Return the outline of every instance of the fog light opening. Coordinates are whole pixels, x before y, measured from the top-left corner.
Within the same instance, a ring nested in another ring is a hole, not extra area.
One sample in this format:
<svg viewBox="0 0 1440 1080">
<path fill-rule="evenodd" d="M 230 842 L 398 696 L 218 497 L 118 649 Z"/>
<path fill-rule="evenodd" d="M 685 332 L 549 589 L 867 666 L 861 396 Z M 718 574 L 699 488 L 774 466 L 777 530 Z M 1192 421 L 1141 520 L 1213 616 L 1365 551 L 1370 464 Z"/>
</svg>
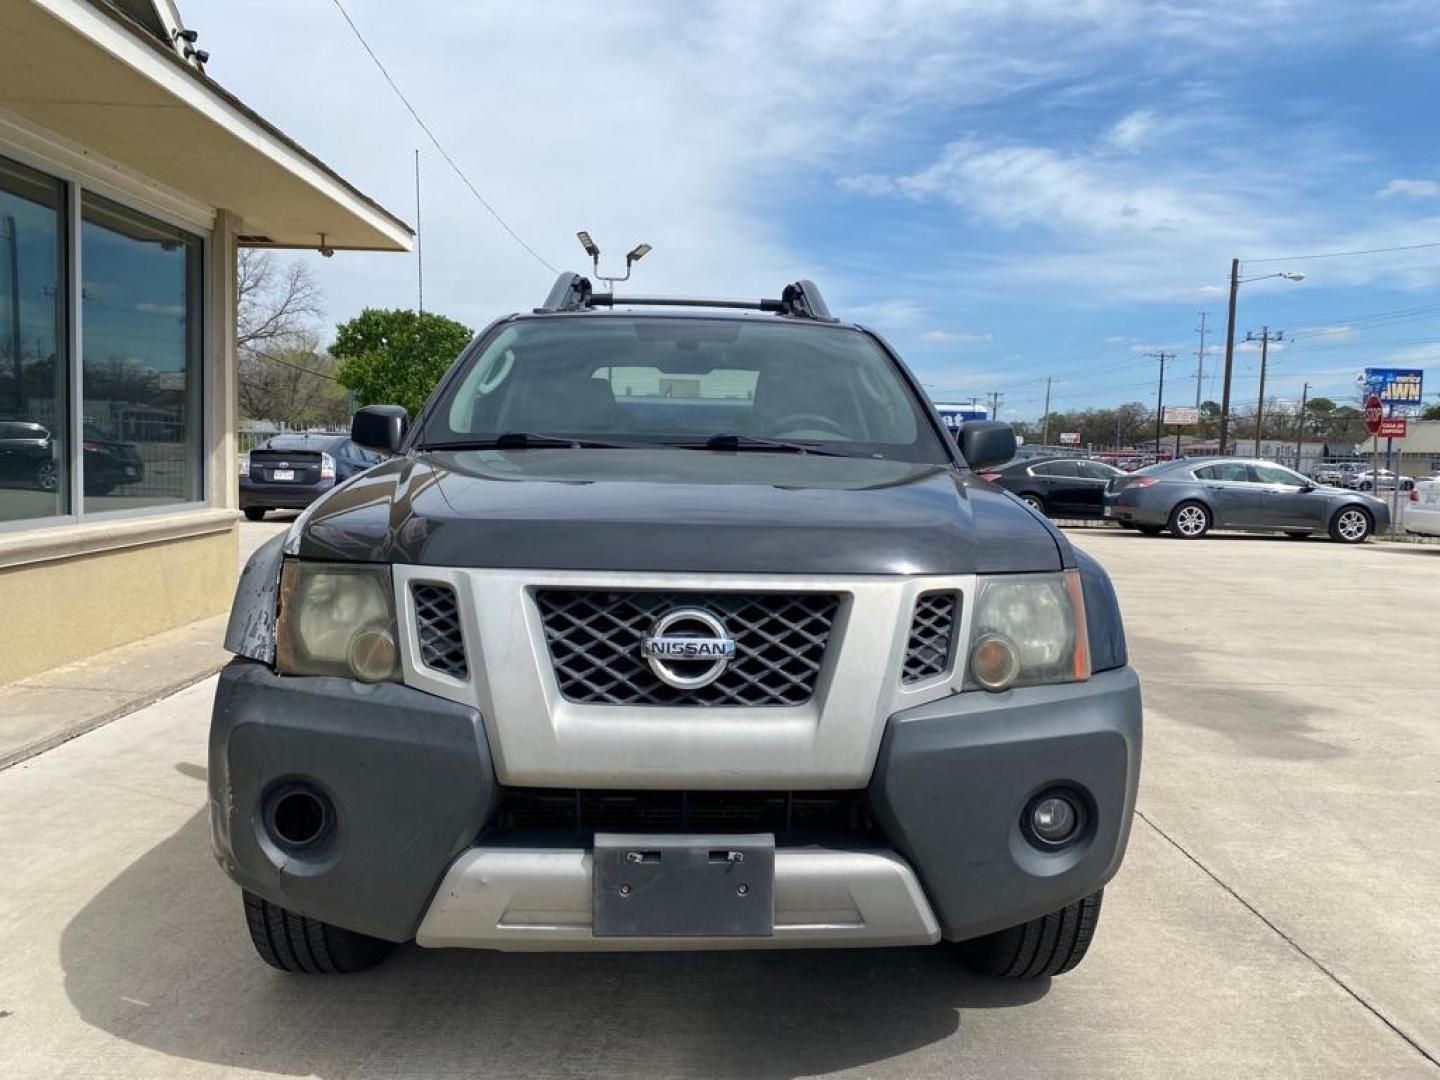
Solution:
<svg viewBox="0 0 1440 1080">
<path fill-rule="evenodd" d="M 280 846 L 290 849 L 298 849 L 312 846 L 321 841 L 330 832 L 333 816 L 329 800 L 317 790 L 307 785 L 289 785 L 276 792 L 269 801 L 269 811 L 266 817 L 266 826 L 272 840 Z"/>
<path fill-rule="evenodd" d="M 1027 835 L 1040 847 L 1050 849 L 1062 847 L 1072 842 L 1082 834 L 1086 821 L 1084 802 L 1075 792 L 1066 790 L 1051 790 L 1042 793 L 1030 802 L 1023 815 L 1022 824 Z"/>
</svg>

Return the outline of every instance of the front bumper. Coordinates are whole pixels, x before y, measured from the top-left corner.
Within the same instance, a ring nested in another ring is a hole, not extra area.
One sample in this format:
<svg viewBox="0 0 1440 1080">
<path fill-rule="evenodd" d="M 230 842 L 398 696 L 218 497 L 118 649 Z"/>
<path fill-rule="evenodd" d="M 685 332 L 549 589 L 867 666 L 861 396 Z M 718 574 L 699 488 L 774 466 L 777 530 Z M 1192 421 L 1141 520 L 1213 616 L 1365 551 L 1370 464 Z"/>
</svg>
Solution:
<svg viewBox="0 0 1440 1080">
<path fill-rule="evenodd" d="M 211 817 L 216 857 L 241 887 L 307 916 L 390 940 L 502 949 L 657 949 L 920 944 L 973 937 L 1056 910 L 1102 887 L 1117 870 L 1126 844 L 1138 778 L 1141 714 L 1138 680 L 1128 667 L 1102 673 L 1081 684 L 955 695 L 890 716 L 867 795 L 881 846 L 778 847 L 775 874 L 776 927 L 773 938 L 594 938 L 590 928 L 591 854 L 582 846 L 498 846 L 485 837 L 500 791 L 483 724 L 474 709 L 393 683 L 368 687 L 338 679 L 281 677 L 255 661 L 236 660 L 220 676 L 210 742 Z M 285 853 L 269 840 L 261 821 L 268 793 L 296 780 L 312 782 L 334 803 L 336 826 L 323 843 L 303 853 Z M 1021 834 L 1020 815 L 1034 795 L 1057 784 L 1083 793 L 1090 819 L 1079 841 L 1059 851 L 1039 851 Z"/>
</svg>

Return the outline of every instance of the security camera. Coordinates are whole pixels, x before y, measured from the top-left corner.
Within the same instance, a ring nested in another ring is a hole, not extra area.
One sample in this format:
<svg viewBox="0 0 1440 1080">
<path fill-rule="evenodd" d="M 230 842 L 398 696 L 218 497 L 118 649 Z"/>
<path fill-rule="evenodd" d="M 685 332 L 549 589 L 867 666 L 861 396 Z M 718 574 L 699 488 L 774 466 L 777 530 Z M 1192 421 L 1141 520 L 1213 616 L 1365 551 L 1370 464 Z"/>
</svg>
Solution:
<svg viewBox="0 0 1440 1080">
<path fill-rule="evenodd" d="M 333 257 L 336 251 L 331 247 L 323 246 L 318 249 L 322 257 L 329 258 Z"/>
<path fill-rule="evenodd" d="M 188 43 L 192 44 L 198 40 L 198 31 L 191 29 L 176 29 L 172 35 L 172 40 L 177 40 L 182 39 Z"/>
</svg>

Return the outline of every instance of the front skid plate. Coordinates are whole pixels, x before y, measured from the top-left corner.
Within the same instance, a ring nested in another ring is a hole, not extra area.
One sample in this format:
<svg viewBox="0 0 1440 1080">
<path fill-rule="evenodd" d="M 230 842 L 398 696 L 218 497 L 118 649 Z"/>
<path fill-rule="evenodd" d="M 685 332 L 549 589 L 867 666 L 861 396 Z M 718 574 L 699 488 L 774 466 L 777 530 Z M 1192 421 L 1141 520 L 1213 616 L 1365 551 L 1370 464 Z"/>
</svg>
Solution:
<svg viewBox="0 0 1440 1080">
<path fill-rule="evenodd" d="M 458 857 L 447 873 L 416 934 L 416 943 L 426 947 L 467 947 L 513 951 L 667 950 L 932 945 L 940 939 L 940 927 L 912 869 L 902 858 L 888 850 L 837 850 L 817 847 L 776 849 L 774 855 L 774 927 L 772 936 L 652 937 L 604 937 L 592 932 L 594 855 L 588 849 L 503 848 L 472 848 Z"/>
</svg>

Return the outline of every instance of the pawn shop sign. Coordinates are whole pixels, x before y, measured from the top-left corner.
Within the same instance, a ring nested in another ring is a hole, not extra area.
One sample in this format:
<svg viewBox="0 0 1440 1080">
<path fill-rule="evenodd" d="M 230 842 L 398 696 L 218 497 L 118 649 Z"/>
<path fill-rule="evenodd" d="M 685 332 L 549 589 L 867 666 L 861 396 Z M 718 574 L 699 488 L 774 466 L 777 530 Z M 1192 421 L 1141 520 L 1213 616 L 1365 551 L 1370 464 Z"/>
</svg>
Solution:
<svg viewBox="0 0 1440 1080">
<path fill-rule="evenodd" d="M 1372 394 L 1366 400 L 1364 413 L 1367 430 L 1373 435 L 1378 434 L 1384 419 L 1384 408 L 1379 395 Z"/>
</svg>

